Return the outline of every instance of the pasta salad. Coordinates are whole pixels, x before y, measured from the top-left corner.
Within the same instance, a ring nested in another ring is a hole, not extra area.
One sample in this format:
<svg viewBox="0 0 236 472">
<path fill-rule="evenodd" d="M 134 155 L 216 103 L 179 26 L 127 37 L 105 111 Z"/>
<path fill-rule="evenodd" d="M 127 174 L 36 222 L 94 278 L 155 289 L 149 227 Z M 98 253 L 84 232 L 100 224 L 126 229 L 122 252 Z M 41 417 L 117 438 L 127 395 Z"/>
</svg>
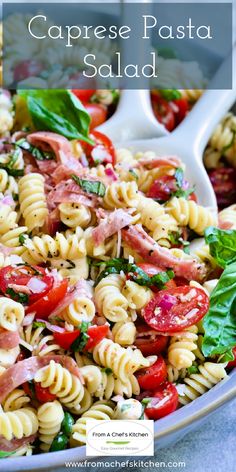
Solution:
<svg viewBox="0 0 236 472">
<path fill-rule="evenodd" d="M 181 156 L 158 156 L 158 152 L 133 152 L 127 148 L 115 149 L 109 138 L 95 130 L 89 131 L 90 117 L 78 98 L 69 91 L 20 91 L 14 98 L 16 113 L 12 133 L 2 127 L 0 160 L 0 457 L 12 457 L 41 452 L 55 451 L 86 444 L 86 423 L 88 419 L 159 419 L 196 399 L 226 377 L 228 372 L 235 364 L 236 324 L 233 316 L 236 282 L 235 242 L 236 236 L 236 222 L 228 216 L 229 225 L 225 228 L 225 210 L 217 218 L 210 210 L 198 204 L 195 190 L 185 178 Z M 7 111 L 11 113 L 11 97 L 6 93 Z"/>
</svg>

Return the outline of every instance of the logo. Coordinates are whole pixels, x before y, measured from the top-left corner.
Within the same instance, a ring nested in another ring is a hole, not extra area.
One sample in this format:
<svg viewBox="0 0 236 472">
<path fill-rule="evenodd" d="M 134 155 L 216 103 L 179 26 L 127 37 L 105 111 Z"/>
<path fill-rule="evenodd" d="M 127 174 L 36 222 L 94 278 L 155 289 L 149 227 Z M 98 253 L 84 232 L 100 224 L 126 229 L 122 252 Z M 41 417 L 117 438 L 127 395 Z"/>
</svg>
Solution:
<svg viewBox="0 0 236 472">
<path fill-rule="evenodd" d="M 99 456 L 103 455 L 114 456 L 122 456 L 126 455 L 135 456 L 154 456 L 154 422 L 151 420 L 111 420 L 107 421 L 87 420 L 87 433 L 86 456 Z"/>
</svg>

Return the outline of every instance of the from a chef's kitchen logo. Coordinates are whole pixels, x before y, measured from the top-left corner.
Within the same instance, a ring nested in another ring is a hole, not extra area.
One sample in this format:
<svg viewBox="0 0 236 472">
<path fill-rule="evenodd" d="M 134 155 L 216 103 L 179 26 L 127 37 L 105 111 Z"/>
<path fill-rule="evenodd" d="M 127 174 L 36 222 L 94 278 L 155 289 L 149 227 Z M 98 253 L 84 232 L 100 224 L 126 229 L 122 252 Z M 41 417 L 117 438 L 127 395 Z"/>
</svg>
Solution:
<svg viewBox="0 0 236 472">
<path fill-rule="evenodd" d="M 113 455 L 131 455 L 135 456 L 150 455 L 154 455 L 154 423 L 150 420 L 141 420 L 137 421 L 129 420 L 116 420 L 106 421 L 88 420 L 86 425 L 87 429 L 87 435 L 86 456 Z"/>
</svg>

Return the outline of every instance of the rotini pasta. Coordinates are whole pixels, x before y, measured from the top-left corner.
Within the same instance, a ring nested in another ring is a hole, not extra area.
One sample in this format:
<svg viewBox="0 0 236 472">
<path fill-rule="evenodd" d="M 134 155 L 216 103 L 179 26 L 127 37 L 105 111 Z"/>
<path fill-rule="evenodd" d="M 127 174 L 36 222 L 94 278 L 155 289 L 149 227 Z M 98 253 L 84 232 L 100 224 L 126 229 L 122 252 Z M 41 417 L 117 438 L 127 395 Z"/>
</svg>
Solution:
<svg viewBox="0 0 236 472">
<path fill-rule="evenodd" d="M 44 224 L 48 215 L 48 212 L 44 190 L 44 177 L 40 174 L 34 173 L 26 175 L 19 180 L 19 195 L 20 209 L 25 221 L 26 227 L 27 225 L 29 231 L 32 231 L 33 229 L 42 227 Z"/>
<path fill-rule="evenodd" d="M 103 313 L 105 317 L 109 320 L 113 322 L 121 321 L 125 321 L 128 316 L 127 311 L 129 306 L 128 301 L 124 295 L 122 295 L 122 288 L 124 284 L 124 280 L 122 276 L 115 274 L 111 274 L 101 280 L 98 284 L 95 289 L 94 299 L 99 313 Z"/>
<path fill-rule="evenodd" d="M 186 200 L 180 196 L 180 198 L 174 197 L 170 201 L 166 206 L 172 216 L 178 221 L 180 225 L 184 226 L 188 226 L 198 234 L 201 235 L 203 234 L 205 229 L 209 226 L 216 224 L 216 219 L 211 211 L 197 204 L 191 200 Z"/>
<path fill-rule="evenodd" d="M 56 400 L 52 402 L 47 402 L 43 404 L 39 407 L 37 412 L 39 431 L 40 449 L 44 451 L 44 452 L 48 452 L 53 440 L 59 431 L 60 431 L 61 423 L 64 417 L 64 412 L 62 407 L 59 401 Z"/>
<path fill-rule="evenodd" d="M 86 424 L 88 419 L 93 419 L 102 421 L 103 420 L 109 420 L 113 418 L 114 412 L 114 403 L 111 401 L 99 401 L 94 403 L 92 407 L 79 418 L 73 426 L 72 429 L 71 445 L 73 446 L 80 445 L 86 443 Z"/>
<path fill-rule="evenodd" d="M 9 331 L 15 331 L 18 329 L 22 322 L 24 317 L 24 310 L 23 306 L 19 303 L 15 301 L 5 297 L 0 297 L 0 326 L 5 329 Z"/>
<path fill-rule="evenodd" d="M 0 412 L 0 434 L 5 438 L 10 441 L 14 438 L 20 439 L 26 436 L 26 437 L 36 433 L 38 429 L 38 422 L 36 414 L 33 409 L 25 408 L 21 408 L 15 411 L 5 412 Z"/>
</svg>

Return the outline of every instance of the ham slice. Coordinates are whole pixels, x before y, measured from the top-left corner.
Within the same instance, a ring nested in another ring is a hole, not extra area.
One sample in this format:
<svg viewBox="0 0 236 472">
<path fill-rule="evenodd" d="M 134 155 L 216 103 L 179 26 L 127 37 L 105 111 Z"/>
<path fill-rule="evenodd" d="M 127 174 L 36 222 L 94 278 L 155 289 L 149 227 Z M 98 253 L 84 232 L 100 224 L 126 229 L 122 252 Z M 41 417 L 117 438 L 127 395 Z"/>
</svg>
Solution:
<svg viewBox="0 0 236 472">
<path fill-rule="evenodd" d="M 153 169 L 158 167 L 167 166 L 173 167 L 176 168 L 181 167 L 181 163 L 180 159 L 176 156 L 172 156 L 160 157 L 156 156 L 158 157 L 150 158 L 142 158 L 137 161 L 138 165 L 138 166 L 142 166 L 149 169 Z"/>
<path fill-rule="evenodd" d="M 71 357 L 64 355 L 47 355 L 42 357 L 34 356 L 19 362 L 10 367 L 1 375 L 0 390 L 0 404 L 4 400 L 9 393 L 24 383 L 28 381 L 33 380 L 36 373 L 40 368 L 47 366 L 50 362 L 52 360 L 60 364 L 67 369 L 73 374 L 79 378 L 83 384 L 83 378 L 77 365 L 75 361 Z"/>
<path fill-rule="evenodd" d="M 81 169 L 82 167 L 78 160 L 73 157 L 70 142 L 64 137 L 58 134 L 51 132 L 42 131 L 38 132 L 32 133 L 27 136 L 29 143 L 36 147 L 44 147 L 51 148 L 55 154 L 57 162 L 65 165 L 73 171 Z"/>
<path fill-rule="evenodd" d="M 40 171 L 41 172 L 44 174 L 52 174 L 58 166 L 58 164 L 53 160 L 42 160 L 44 161 L 37 160 L 37 164 Z"/>
<path fill-rule="evenodd" d="M 133 218 L 128 213 L 121 209 L 118 209 L 109 214 L 105 219 L 101 221 L 97 227 L 92 231 L 92 237 L 94 241 L 95 246 L 98 246 L 105 241 L 105 239 L 113 235 L 126 226 L 130 224 Z"/>
<path fill-rule="evenodd" d="M 157 265 L 163 269 L 173 269 L 176 275 L 184 278 L 188 280 L 193 280 L 200 281 L 205 278 L 206 272 L 205 267 L 194 259 L 182 260 L 174 256 L 169 249 L 162 247 L 144 231 L 141 225 L 135 225 L 127 229 L 122 229 L 122 237 L 126 244 L 136 251 L 138 255 L 142 257 L 145 262 L 149 262 Z"/>
<path fill-rule="evenodd" d="M 87 193 L 81 189 L 79 185 L 77 185 L 72 179 L 66 180 L 68 181 L 58 183 L 49 193 L 47 197 L 48 204 L 52 209 L 53 204 L 60 203 L 78 203 L 83 204 L 86 206 L 95 207 L 101 203 L 101 198 L 96 196 L 97 195 Z"/>
<path fill-rule="evenodd" d="M 18 346 L 20 341 L 20 337 L 18 331 L 9 331 L 4 329 L 0 329 L 0 349 L 12 349 Z"/>
<path fill-rule="evenodd" d="M 34 434 L 27 437 L 24 437 L 20 439 L 17 439 L 15 438 L 10 441 L 0 435 L 0 450 L 6 452 L 11 452 L 15 451 L 20 448 L 35 441 L 37 434 Z"/>
</svg>

